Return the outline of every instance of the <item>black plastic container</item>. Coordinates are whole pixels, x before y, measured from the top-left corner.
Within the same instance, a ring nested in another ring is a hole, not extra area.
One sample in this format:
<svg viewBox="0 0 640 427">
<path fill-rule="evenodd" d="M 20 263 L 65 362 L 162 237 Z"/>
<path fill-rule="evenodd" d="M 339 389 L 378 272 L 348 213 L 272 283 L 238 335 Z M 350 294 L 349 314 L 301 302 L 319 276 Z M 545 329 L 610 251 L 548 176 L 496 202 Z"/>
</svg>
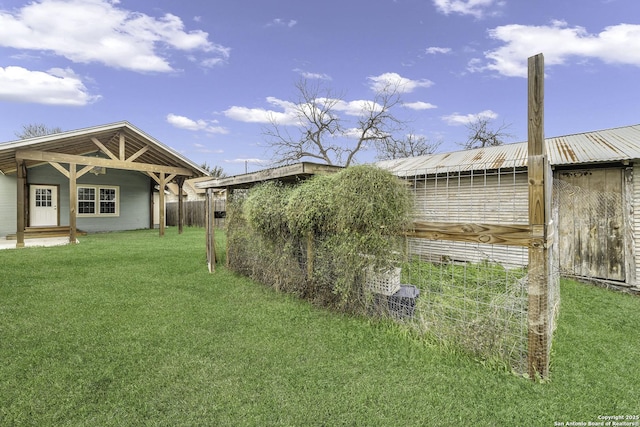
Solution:
<svg viewBox="0 0 640 427">
<path fill-rule="evenodd" d="M 388 297 L 388 307 L 390 314 L 399 318 L 408 318 L 413 317 L 417 298 L 420 296 L 420 290 L 416 287 L 412 285 L 402 285 L 399 291 Z"/>
</svg>

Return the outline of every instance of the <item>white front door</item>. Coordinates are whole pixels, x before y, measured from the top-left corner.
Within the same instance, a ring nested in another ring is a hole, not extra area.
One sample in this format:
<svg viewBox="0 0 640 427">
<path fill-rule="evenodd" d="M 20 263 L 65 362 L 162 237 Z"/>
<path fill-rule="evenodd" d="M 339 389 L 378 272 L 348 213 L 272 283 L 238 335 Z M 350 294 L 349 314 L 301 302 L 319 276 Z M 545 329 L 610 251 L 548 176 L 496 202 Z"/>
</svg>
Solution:
<svg viewBox="0 0 640 427">
<path fill-rule="evenodd" d="M 58 226 L 58 218 L 57 205 L 58 201 L 57 186 L 37 185 L 30 185 L 30 226 Z"/>
</svg>

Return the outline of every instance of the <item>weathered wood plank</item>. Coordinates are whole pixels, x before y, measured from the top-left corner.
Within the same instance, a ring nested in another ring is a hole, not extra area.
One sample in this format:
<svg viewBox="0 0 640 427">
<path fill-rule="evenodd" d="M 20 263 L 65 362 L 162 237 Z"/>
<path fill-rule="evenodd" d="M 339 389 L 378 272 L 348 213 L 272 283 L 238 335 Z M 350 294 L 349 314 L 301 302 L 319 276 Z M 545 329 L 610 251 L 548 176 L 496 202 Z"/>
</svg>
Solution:
<svg viewBox="0 0 640 427">
<path fill-rule="evenodd" d="M 541 233 L 547 238 L 547 222 L 550 218 L 551 195 L 547 188 L 545 178 L 549 179 L 544 137 L 544 58 L 542 53 L 528 58 L 528 150 L 529 158 L 528 167 L 529 189 L 529 223 L 537 234 Z M 549 356 L 551 340 L 550 327 L 549 286 L 551 270 L 547 244 L 542 246 L 529 248 L 528 311 L 528 358 L 527 362 L 529 376 L 534 379 L 538 376 L 545 378 L 549 375 Z"/>
<path fill-rule="evenodd" d="M 495 244 L 510 246 L 540 247 L 545 245 L 544 235 L 541 229 L 535 229 L 527 224 L 500 224 L 478 223 L 459 223 L 437 222 L 417 221 L 413 223 L 412 229 L 405 233 L 406 237 L 420 238 L 424 238 L 436 240 L 447 240 L 476 243 Z"/>
</svg>

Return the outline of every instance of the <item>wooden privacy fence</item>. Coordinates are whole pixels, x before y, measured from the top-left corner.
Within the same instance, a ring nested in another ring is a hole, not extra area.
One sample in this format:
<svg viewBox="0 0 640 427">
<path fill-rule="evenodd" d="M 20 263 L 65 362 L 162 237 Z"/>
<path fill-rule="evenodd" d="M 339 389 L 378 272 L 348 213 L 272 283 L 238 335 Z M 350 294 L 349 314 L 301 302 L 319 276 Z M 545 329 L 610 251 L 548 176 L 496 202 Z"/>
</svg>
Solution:
<svg viewBox="0 0 640 427">
<path fill-rule="evenodd" d="M 207 203 L 205 200 L 198 200 L 194 201 L 187 201 L 183 202 L 183 217 L 185 226 L 206 227 Z M 212 203 L 214 227 L 223 227 L 225 218 L 226 206 L 226 200 L 214 199 Z M 166 220 L 168 226 L 178 226 L 178 217 L 179 202 L 166 203 Z"/>
</svg>

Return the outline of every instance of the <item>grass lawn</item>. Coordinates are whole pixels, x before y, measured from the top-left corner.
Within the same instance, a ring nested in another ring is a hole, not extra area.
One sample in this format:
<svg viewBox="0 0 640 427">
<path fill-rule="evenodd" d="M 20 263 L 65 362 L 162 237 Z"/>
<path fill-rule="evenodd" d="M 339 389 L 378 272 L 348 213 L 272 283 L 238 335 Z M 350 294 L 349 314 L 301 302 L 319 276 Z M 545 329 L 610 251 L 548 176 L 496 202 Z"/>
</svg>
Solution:
<svg viewBox="0 0 640 427">
<path fill-rule="evenodd" d="M 550 382 L 535 383 L 493 366 L 486 366 L 467 355 L 431 346 L 392 324 L 332 313 L 286 295 L 278 293 L 221 268 L 211 276 L 207 271 L 203 229 L 186 229 L 182 236 L 172 227 L 162 239 L 152 230 L 85 236 L 79 245 L 0 251 L 0 426 L 143 426 L 147 425 L 258 426 L 433 426 L 551 426 L 569 422 L 597 422 L 599 416 L 636 416 L 640 414 L 640 298 L 563 280 L 561 311 L 553 348 Z"/>
</svg>

